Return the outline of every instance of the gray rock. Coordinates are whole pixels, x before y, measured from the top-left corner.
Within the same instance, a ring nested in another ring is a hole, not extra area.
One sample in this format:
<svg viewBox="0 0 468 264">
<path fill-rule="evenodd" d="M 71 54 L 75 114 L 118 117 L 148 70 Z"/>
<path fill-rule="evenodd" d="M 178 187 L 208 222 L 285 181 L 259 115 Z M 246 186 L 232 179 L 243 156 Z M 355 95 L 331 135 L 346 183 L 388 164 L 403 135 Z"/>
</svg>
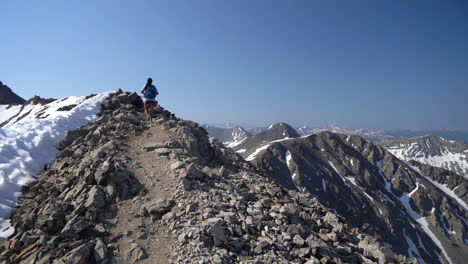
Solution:
<svg viewBox="0 0 468 264">
<path fill-rule="evenodd" d="M 64 262 L 62 263 L 73 264 L 85 264 L 89 263 L 89 258 L 91 254 L 91 250 L 89 246 L 85 244 L 83 244 L 76 248 L 71 251 L 62 258 L 60 260 Z"/>
<path fill-rule="evenodd" d="M 111 165 L 109 161 L 106 160 L 99 166 L 94 175 L 95 180 L 97 183 L 98 184 L 102 184 L 106 179 L 107 174 L 110 170 L 111 169 Z"/>
<path fill-rule="evenodd" d="M 100 239 L 97 239 L 97 241 L 95 246 L 93 249 L 94 256 L 95 260 L 99 263 L 101 262 L 107 257 L 108 253 L 106 244 Z"/>
<path fill-rule="evenodd" d="M 97 186 L 93 186 L 89 192 L 88 193 L 88 198 L 85 203 L 84 206 L 87 208 L 100 208 L 104 207 L 106 203 L 104 194 Z"/>
<path fill-rule="evenodd" d="M 147 258 L 148 258 L 148 255 L 144 249 L 139 245 L 135 243 L 133 243 L 130 249 L 126 254 L 126 257 L 127 263 L 135 263 L 140 260 Z"/>
<path fill-rule="evenodd" d="M 153 217 L 153 219 L 157 220 L 161 218 L 164 214 L 168 212 L 174 207 L 175 203 L 173 200 L 167 199 L 161 199 L 156 201 L 148 203 L 143 206 L 145 212 L 149 215 Z"/>
<path fill-rule="evenodd" d="M 208 229 L 208 233 L 212 236 L 214 245 L 217 247 L 219 247 L 224 244 L 227 244 L 228 242 L 226 235 L 222 228 L 222 222 L 220 221 L 218 221 L 215 223 Z"/>
<path fill-rule="evenodd" d="M 78 234 L 82 231 L 88 227 L 88 225 L 84 217 L 76 216 L 74 217 L 68 221 L 64 227 L 61 232 L 63 234 L 69 234 L 73 235 Z"/>
</svg>

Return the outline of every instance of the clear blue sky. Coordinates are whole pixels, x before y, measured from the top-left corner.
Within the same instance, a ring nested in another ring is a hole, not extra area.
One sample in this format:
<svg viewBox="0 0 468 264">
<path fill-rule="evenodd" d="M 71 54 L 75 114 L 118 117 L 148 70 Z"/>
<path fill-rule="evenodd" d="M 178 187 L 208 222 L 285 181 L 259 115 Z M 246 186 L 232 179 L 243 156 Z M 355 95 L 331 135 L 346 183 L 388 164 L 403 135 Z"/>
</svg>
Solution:
<svg viewBox="0 0 468 264">
<path fill-rule="evenodd" d="M 29 1 L 1 0 L 0 5 L 0 79 L 25 98 L 37 95 L 60 98 L 70 95 L 85 95 L 122 88 L 129 91 L 139 91 L 148 76 L 153 77 L 160 91 L 160 103 L 181 117 L 201 122 L 230 122 L 248 125 L 266 125 L 278 121 L 319 126 L 329 124 L 353 127 L 388 128 L 405 128 L 468 127 L 468 5 L 466 1 L 327 1 L 152 1 L 59 1 Z"/>
</svg>

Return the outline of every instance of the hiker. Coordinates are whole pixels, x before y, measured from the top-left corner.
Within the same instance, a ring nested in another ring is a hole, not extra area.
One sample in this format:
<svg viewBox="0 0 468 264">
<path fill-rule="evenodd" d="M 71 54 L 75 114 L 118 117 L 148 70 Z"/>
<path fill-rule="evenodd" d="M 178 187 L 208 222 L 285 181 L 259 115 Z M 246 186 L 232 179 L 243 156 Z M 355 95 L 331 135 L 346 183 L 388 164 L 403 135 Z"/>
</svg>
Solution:
<svg viewBox="0 0 468 264">
<path fill-rule="evenodd" d="M 147 81 L 146 85 L 144 87 L 141 92 L 144 96 L 145 100 L 144 108 L 145 112 L 150 120 L 152 120 L 154 107 L 157 105 L 157 100 L 156 102 L 155 97 L 159 94 L 157 88 L 151 83 L 153 82 L 152 78 L 148 78 Z"/>
</svg>

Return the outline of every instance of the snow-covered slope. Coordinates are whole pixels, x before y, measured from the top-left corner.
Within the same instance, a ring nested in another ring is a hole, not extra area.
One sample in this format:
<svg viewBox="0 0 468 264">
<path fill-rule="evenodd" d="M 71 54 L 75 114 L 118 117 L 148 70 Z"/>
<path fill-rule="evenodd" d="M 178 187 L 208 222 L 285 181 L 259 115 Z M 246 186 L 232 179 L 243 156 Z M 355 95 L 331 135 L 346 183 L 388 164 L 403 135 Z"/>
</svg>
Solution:
<svg viewBox="0 0 468 264">
<path fill-rule="evenodd" d="M 234 147 L 240 144 L 249 136 L 250 136 L 250 133 L 242 127 L 238 126 L 230 127 L 215 127 L 208 125 L 204 125 L 203 128 L 205 128 L 209 134 L 209 135 L 214 137 L 220 141 L 223 142 L 224 145 L 228 147 Z"/>
<path fill-rule="evenodd" d="M 415 160 L 421 163 L 446 169 L 454 172 L 463 177 L 468 178 L 468 144 L 460 141 L 450 140 L 441 137 L 430 135 L 411 138 L 401 138 L 394 140 L 382 142 L 380 145 L 385 148 L 398 158 L 405 161 Z"/>
<path fill-rule="evenodd" d="M 10 107 L 0 104 L 0 123 L 4 123 L 0 131 L 0 237 L 6 237 L 14 232 L 8 219 L 15 207 L 21 186 L 34 179 L 35 175 L 41 171 L 45 165 L 53 161 L 58 153 L 59 142 L 66 136 L 67 131 L 76 129 L 85 124 L 96 119 L 101 107 L 101 103 L 110 93 L 103 93 L 97 95 L 85 97 L 70 97 L 43 105 L 34 105 L 30 104 Z"/>
</svg>

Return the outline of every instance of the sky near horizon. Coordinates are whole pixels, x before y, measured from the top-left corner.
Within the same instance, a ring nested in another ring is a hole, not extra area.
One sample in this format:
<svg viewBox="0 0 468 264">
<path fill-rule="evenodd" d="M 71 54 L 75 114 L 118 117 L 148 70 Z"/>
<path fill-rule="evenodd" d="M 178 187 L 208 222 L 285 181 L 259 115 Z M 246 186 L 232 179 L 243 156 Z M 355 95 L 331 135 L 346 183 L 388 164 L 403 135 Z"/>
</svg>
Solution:
<svg viewBox="0 0 468 264">
<path fill-rule="evenodd" d="M 153 1 L 149 0 L 123 1 L 102 0 L 98 1 L 25 1 L 5 0 L 0 2 L 0 80 L 25 99 L 36 95 L 59 98 L 71 95 L 85 95 L 121 88 L 128 91 L 140 91 L 147 77 L 152 77 L 160 92 L 160 104 L 183 118 L 203 123 L 233 123 L 250 126 L 262 126 L 281 121 L 296 125 L 321 126 L 331 124 L 347 127 L 390 128 L 427 128 L 450 127 L 468 128 L 468 3 L 462 0 L 446 1 L 337 1 L 247 1 L 220 1 L 212 0 L 190 1 Z"/>
</svg>

